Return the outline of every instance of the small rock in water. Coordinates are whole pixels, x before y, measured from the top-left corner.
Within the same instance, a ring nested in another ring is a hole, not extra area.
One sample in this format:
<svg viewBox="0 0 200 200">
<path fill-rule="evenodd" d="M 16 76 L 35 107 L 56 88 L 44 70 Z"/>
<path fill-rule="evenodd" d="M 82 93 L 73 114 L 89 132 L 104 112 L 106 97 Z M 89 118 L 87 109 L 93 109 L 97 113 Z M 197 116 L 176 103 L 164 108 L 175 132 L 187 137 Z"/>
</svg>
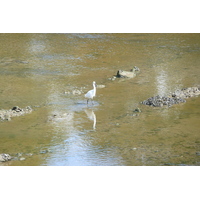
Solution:
<svg viewBox="0 0 200 200">
<path fill-rule="evenodd" d="M 78 95 L 82 94 L 82 91 L 81 91 L 77 89 L 73 90 L 72 93 L 74 95 Z"/>
<path fill-rule="evenodd" d="M 119 70 L 118 71 L 116 77 L 121 78 L 134 78 L 139 71 L 140 71 L 138 67 L 134 66 L 136 67 L 132 67 L 134 68 L 129 71 Z"/>
<path fill-rule="evenodd" d="M 40 154 L 52 153 L 52 150 L 51 149 L 47 149 L 46 150 L 42 150 L 41 149 Z"/>
<path fill-rule="evenodd" d="M 30 106 L 28 106 L 24 109 L 21 108 L 17 106 L 15 106 L 11 109 L 7 110 L 0 110 L 0 121 L 4 121 L 5 120 L 10 121 L 12 117 L 23 116 L 21 115 L 27 114 L 32 112 L 32 110 Z"/>
<path fill-rule="evenodd" d="M 20 112 L 24 110 L 18 107 L 19 106 L 15 106 L 12 108 L 13 111 Z"/>
<path fill-rule="evenodd" d="M 23 156 L 22 155 L 22 153 L 17 153 L 16 155 L 19 157 Z"/>
<path fill-rule="evenodd" d="M 27 158 L 21 157 L 20 156 L 19 160 L 22 161 L 26 159 Z"/>
<path fill-rule="evenodd" d="M 75 95 L 79 95 L 83 93 L 83 91 L 78 89 L 75 89 L 70 92 L 71 91 L 65 91 L 64 94 L 66 94 L 71 95 L 69 94 Z"/>
<path fill-rule="evenodd" d="M 3 154 L 5 153 L 1 154 L 0 155 L 0 162 L 3 162 L 11 160 L 12 157 L 8 154 Z"/>
<path fill-rule="evenodd" d="M 105 88 L 105 85 L 97 85 L 97 88 Z"/>
<path fill-rule="evenodd" d="M 140 69 L 139 68 L 135 66 L 136 67 L 133 67 L 130 71 L 118 70 L 116 75 L 115 75 L 110 78 L 108 78 L 108 80 L 112 80 L 113 81 L 117 78 L 133 78 L 139 73 Z"/>
<path fill-rule="evenodd" d="M 133 112 L 141 112 L 140 108 L 136 108 Z"/>
<path fill-rule="evenodd" d="M 47 150 L 42 150 L 41 149 L 40 154 L 45 154 L 49 151 Z"/>
<path fill-rule="evenodd" d="M 27 153 L 26 156 L 33 156 L 33 153 Z"/>
<path fill-rule="evenodd" d="M 107 79 L 113 81 L 116 79 L 116 76 L 114 76 L 110 78 Z"/>
</svg>

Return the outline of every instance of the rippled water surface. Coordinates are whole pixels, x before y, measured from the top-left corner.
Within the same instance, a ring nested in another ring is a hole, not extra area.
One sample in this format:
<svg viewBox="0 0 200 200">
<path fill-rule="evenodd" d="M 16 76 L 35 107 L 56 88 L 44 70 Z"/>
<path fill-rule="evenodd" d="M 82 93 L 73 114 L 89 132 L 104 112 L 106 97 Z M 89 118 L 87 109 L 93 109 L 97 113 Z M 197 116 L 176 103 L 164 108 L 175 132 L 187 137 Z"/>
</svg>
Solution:
<svg viewBox="0 0 200 200">
<path fill-rule="evenodd" d="M 105 165 L 132 165 L 200 165 L 200 97 L 189 98 L 186 103 L 170 107 L 154 108 L 139 104 L 144 100 L 157 94 L 166 95 L 178 89 L 195 86 L 200 86 L 200 34 L 0 34 L 0 94 L 1 100 L 0 109 L 9 109 L 15 106 L 21 107 L 32 106 L 33 113 L 14 118 L 10 121 L 0 122 L 0 153 L 7 153 L 17 158 L 0 165 L 96 165 L 100 166 Z M 134 66 L 140 67 L 140 73 L 133 79 L 117 79 L 113 81 L 107 80 L 117 73 L 118 69 L 129 70 Z M 105 85 L 105 88 L 98 88 L 96 97 L 93 106 L 90 102 L 88 107 L 83 94 L 92 88 L 92 81 L 96 81 L 97 85 Z M 75 89 L 81 90 L 82 94 L 70 94 Z M 142 112 L 135 115 L 134 110 L 139 107 Z M 26 160 L 19 160 L 21 155 Z"/>
</svg>

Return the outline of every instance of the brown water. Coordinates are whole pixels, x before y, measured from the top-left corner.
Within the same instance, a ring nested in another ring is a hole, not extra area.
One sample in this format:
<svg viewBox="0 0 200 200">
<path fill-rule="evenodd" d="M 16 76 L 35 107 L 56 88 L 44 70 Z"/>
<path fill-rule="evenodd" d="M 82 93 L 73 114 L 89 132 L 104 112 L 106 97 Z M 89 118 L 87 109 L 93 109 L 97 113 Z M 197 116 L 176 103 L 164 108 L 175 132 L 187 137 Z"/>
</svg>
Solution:
<svg viewBox="0 0 200 200">
<path fill-rule="evenodd" d="M 200 86 L 200 34 L 0 34 L 0 94 L 1 98 L 0 109 L 9 109 L 15 106 L 24 107 L 30 105 L 34 110 L 31 114 L 14 118 L 10 121 L 0 122 L 0 153 L 8 153 L 14 156 L 20 152 L 25 160 L 13 160 L 0 165 L 118 165 L 154 165 L 200 165 L 200 97 L 188 99 L 186 103 L 170 107 L 154 108 L 139 104 L 141 101 L 158 94 L 163 95 L 185 87 Z M 84 95 L 71 95 L 64 93 L 77 87 L 85 92 L 92 88 L 92 80 L 107 87 L 97 90 L 97 96 L 94 101 L 94 106 L 87 107 Z M 134 66 L 140 67 L 141 73 L 131 80 L 119 79 L 113 81 L 107 80 L 120 69 L 129 70 Z M 133 110 L 138 107 L 143 111 L 137 116 L 133 116 Z M 54 114 L 65 116 L 54 120 L 48 119 Z"/>
</svg>

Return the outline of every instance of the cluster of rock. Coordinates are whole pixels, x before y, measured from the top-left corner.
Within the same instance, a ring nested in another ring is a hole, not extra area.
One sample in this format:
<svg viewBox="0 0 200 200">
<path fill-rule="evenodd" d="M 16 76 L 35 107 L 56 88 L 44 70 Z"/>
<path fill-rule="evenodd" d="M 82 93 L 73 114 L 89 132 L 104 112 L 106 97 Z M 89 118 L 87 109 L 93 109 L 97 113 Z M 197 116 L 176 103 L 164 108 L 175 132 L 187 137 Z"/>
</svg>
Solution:
<svg viewBox="0 0 200 200">
<path fill-rule="evenodd" d="M 109 78 L 109 80 L 113 80 L 113 81 L 117 78 L 134 78 L 137 74 L 138 72 L 139 74 L 140 70 L 139 68 L 135 66 L 134 68 L 129 71 L 119 70 L 117 71 L 117 75 L 112 76 L 114 77 Z"/>
<path fill-rule="evenodd" d="M 11 160 L 12 157 L 8 154 L 3 154 L 5 153 L 1 154 L 0 155 L 0 162 L 5 162 Z"/>
<path fill-rule="evenodd" d="M 158 95 L 153 97 L 148 98 L 148 99 L 141 102 L 142 104 L 156 107 L 160 107 L 165 106 L 165 105 L 169 107 L 173 105 L 173 104 L 177 104 L 186 102 L 186 98 L 187 98 L 200 95 L 200 88 L 196 87 L 188 87 L 190 88 L 185 88 L 180 90 L 176 90 L 175 92 L 168 96 L 162 96 Z"/>
<path fill-rule="evenodd" d="M 186 100 L 178 97 L 166 97 L 164 96 L 162 97 L 158 95 L 157 96 L 151 97 L 146 100 L 140 103 L 143 103 L 141 104 L 157 107 L 161 107 L 165 105 L 169 107 L 173 105 L 173 104 L 177 104 L 186 102 Z"/>
<path fill-rule="evenodd" d="M 0 110 L 0 121 L 4 121 L 5 120 L 10 121 L 12 117 L 21 116 L 25 114 L 31 113 L 32 112 L 32 108 L 29 106 L 27 106 L 27 107 L 23 109 L 17 106 L 13 107 L 14 108 L 7 110 L 3 110 L 5 109 Z"/>
<path fill-rule="evenodd" d="M 172 97 L 176 97 L 187 98 L 196 96 L 200 95 L 200 86 L 199 88 L 197 87 L 188 87 L 190 88 L 185 88 L 180 90 L 176 90 L 173 94 L 172 92 Z"/>
<path fill-rule="evenodd" d="M 48 153 L 52 153 L 52 150 L 50 149 L 43 149 L 36 153 L 17 153 L 13 154 L 3 153 L 0 154 L 0 163 L 3 162 L 12 161 L 16 160 L 23 161 L 27 159 L 28 158 L 32 157 L 33 155 L 44 154 Z"/>
<path fill-rule="evenodd" d="M 81 88 L 80 90 L 78 89 L 74 89 L 71 91 L 66 91 L 63 93 L 70 95 L 68 94 L 75 95 L 80 95 L 84 93 Z"/>
</svg>

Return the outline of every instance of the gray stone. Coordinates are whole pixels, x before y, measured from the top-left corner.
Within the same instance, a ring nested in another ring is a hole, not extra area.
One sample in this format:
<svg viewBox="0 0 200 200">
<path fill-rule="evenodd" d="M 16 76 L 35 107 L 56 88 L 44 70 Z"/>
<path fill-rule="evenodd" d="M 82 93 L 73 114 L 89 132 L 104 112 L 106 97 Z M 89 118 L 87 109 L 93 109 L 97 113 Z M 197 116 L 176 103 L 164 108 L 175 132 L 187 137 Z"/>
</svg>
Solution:
<svg viewBox="0 0 200 200">
<path fill-rule="evenodd" d="M 11 160 L 12 157 L 8 154 L 3 154 L 5 153 L 1 154 L 0 155 L 0 162 L 3 162 Z"/>
</svg>

